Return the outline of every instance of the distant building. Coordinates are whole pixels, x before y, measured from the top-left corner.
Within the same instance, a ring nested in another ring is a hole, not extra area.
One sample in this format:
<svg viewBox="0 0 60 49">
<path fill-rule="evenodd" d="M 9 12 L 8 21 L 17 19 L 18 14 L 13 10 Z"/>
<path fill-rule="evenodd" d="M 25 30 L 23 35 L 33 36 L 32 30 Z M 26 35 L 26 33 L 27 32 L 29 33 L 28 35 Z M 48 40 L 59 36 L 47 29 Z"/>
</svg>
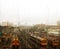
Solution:
<svg viewBox="0 0 60 49">
<path fill-rule="evenodd" d="M 60 29 L 59 25 L 60 27 L 60 22 L 58 22 L 57 25 L 51 25 L 39 24 L 35 25 L 35 27 L 39 29 L 43 29 L 47 31 L 48 28 L 48 31 L 59 31 Z"/>
<path fill-rule="evenodd" d="M 0 25 L 3 26 L 13 26 L 13 24 L 9 22 L 1 22 Z"/>
<path fill-rule="evenodd" d="M 57 21 L 57 25 L 60 26 L 60 21 Z"/>
<path fill-rule="evenodd" d="M 38 29 L 42 28 L 46 28 L 46 25 L 44 24 L 38 24 L 34 26 L 38 28 Z"/>
<path fill-rule="evenodd" d="M 60 29 L 60 27 L 57 25 L 50 25 L 48 29 L 48 31 L 59 31 Z"/>
</svg>

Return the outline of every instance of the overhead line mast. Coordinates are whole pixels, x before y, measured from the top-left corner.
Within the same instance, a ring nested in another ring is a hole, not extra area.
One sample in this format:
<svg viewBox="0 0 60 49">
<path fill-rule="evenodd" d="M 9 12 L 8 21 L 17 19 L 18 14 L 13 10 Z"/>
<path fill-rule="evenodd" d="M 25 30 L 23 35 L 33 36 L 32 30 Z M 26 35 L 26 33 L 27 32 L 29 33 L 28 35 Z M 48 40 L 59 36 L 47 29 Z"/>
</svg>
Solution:
<svg viewBox="0 0 60 49">
<path fill-rule="evenodd" d="M 20 26 L 20 20 L 19 11 L 19 7 L 17 12 L 18 20 L 18 26 Z"/>
</svg>

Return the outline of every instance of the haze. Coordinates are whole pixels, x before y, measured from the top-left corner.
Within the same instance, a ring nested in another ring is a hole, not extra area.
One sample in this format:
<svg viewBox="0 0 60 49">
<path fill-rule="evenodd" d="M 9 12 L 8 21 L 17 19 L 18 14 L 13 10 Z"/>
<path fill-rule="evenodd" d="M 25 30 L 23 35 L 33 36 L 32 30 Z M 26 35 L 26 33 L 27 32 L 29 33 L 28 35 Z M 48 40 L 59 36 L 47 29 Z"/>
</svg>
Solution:
<svg viewBox="0 0 60 49">
<path fill-rule="evenodd" d="M 0 0 L 0 22 L 4 21 L 8 21 L 14 23 L 14 24 L 18 24 L 18 22 L 23 25 L 28 25 L 39 24 L 43 23 L 44 24 L 56 24 L 57 21 L 60 21 L 60 0 Z"/>
</svg>

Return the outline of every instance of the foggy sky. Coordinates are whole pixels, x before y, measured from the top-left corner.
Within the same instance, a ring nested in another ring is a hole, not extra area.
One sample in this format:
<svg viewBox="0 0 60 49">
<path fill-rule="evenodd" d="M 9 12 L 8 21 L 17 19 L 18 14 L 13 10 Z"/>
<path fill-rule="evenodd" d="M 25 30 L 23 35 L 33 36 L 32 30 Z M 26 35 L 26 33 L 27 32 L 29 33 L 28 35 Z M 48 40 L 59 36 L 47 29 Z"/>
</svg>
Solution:
<svg viewBox="0 0 60 49">
<path fill-rule="evenodd" d="M 44 24 L 56 24 L 56 21 L 60 21 L 60 0 L 0 0 L 0 22 L 5 21 L 14 22 L 12 23 L 18 24 L 16 23 L 20 22 L 20 24 L 30 25 L 43 23 Z"/>
</svg>

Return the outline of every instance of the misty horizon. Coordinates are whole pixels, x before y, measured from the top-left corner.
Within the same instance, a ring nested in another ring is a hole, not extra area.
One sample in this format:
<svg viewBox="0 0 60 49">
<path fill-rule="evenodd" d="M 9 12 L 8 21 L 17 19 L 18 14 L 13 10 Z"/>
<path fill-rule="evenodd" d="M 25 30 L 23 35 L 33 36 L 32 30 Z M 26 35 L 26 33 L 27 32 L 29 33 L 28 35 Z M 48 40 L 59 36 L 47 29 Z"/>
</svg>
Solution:
<svg viewBox="0 0 60 49">
<path fill-rule="evenodd" d="M 30 1 L 26 0 L 0 0 L 0 22 L 5 22 L 6 21 L 11 22 L 15 24 L 18 24 L 19 23 L 23 25 L 28 25 L 41 24 L 47 24 L 50 25 L 48 24 L 52 25 L 56 24 L 57 21 L 60 21 L 60 1 L 59 3 L 60 0 L 28 0 Z"/>
</svg>

